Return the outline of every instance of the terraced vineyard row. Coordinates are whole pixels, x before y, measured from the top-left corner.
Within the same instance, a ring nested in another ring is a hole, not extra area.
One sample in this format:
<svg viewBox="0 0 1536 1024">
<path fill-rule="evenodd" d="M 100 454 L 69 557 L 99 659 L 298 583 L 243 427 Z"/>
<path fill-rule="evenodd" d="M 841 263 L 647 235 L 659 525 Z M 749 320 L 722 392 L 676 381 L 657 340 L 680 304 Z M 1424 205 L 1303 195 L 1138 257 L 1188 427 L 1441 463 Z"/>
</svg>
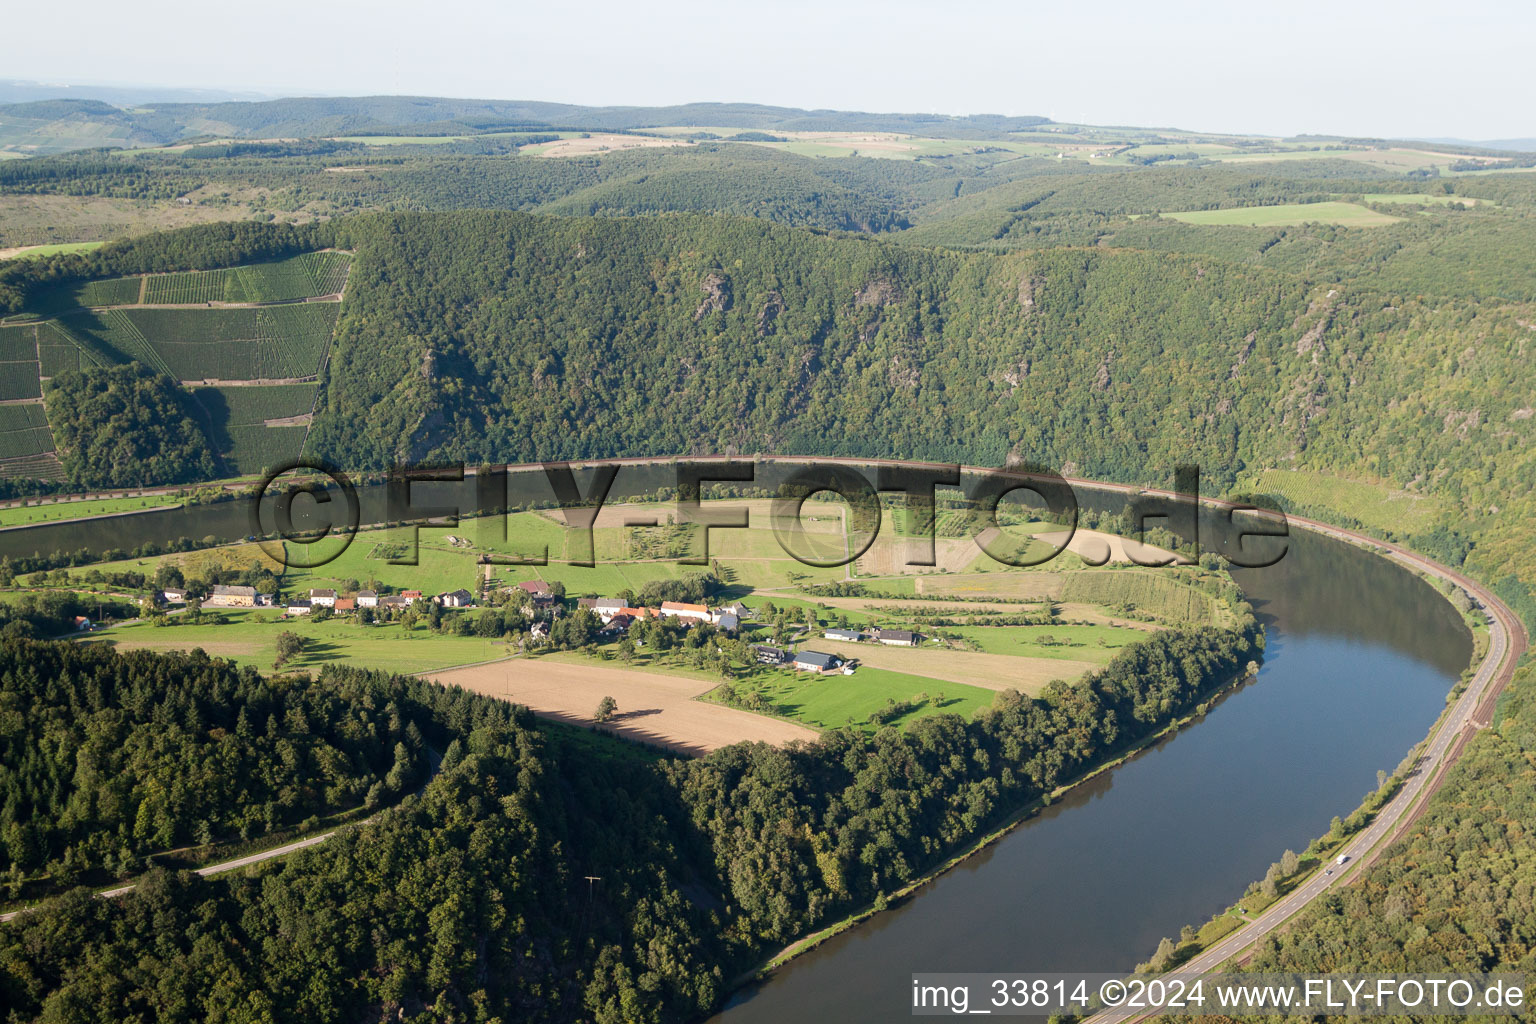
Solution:
<svg viewBox="0 0 1536 1024">
<path fill-rule="evenodd" d="M 305 304 L 245 309 L 147 309 L 82 311 L 60 318 L 60 324 L 104 362 L 137 362 L 182 380 L 286 378 L 315 375 L 338 316 L 338 303 Z"/>
<path fill-rule="evenodd" d="M 205 410 L 213 427 L 213 441 L 237 473 L 259 473 L 271 466 L 297 457 L 307 432 L 304 425 L 266 426 L 266 422 L 307 415 L 313 408 L 318 387 L 314 384 L 195 388 L 194 396 Z"/>
<path fill-rule="evenodd" d="M 315 252 L 265 263 L 228 268 L 116 278 L 59 286 L 33 299 L 30 308 L 43 315 L 63 313 L 80 308 L 146 304 L 155 305 L 286 302 L 339 293 L 343 287 L 351 260 L 347 253 Z"/>
<path fill-rule="evenodd" d="M 54 444 L 43 406 L 35 403 L 10 405 L 0 405 L 0 460 L 39 455 L 54 451 Z"/>
</svg>

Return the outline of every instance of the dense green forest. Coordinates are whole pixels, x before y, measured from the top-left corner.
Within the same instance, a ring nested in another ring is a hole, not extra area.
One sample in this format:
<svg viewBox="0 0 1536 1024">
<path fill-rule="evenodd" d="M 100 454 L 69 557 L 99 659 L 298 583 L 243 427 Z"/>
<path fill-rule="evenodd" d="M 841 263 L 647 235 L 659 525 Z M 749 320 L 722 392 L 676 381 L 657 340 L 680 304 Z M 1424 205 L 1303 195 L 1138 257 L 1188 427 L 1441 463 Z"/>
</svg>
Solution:
<svg viewBox="0 0 1536 1024">
<path fill-rule="evenodd" d="M 303 676 L 268 679 L 203 655 L 114 654 L 105 647 L 14 641 L 0 644 L 0 865 L 14 882 L 42 870 L 64 887 L 89 870 L 125 874 L 142 866 L 144 854 L 235 835 L 248 838 L 317 814 L 399 798 L 415 782 L 428 762 L 423 737 L 395 706 L 359 699 L 366 694 L 343 687 L 322 687 Z"/>
<path fill-rule="evenodd" d="M 1243 673 L 1263 643 L 1251 614 L 1237 630 L 1193 629 L 1157 633 L 1075 684 L 1055 686 L 1037 700 L 1009 693 L 974 721 L 943 714 L 869 736 L 848 728 L 794 750 L 744 743 L 694 761 L 654 761 L 633 747 L 536 724 L 524 709 L 416 679 L 327 666 L 316 681 L 267 682 L 202 657 L 12 648 L 9 656 L 43 668 L 6 673 L 8 705 L 34 696 L 50 709 L 32 729 L 56 738 L 134 736 L 134 714 L 164 730 L 113 753 L 87 743 L 95 770 L 148 761 L 143 785 L 57 779 L 21 741 L 4 746 L 8 800 L 58 811 L 61 832 L 73 821 L 64 812 L 94 796 L 92 815 L 126 823 L 129 795 L 145 802 L 170 762 L 198 764 L 197 778 L 220 775 L 204 763 L 211 748 L 275 757 L 272 801 L 292 806 L 295 765 L 351 741 L 378 753 L 399 733 L 395 760 L 426 743 L 444 751 L 439 773 L 420 795 L 323 845 L 274 863 L 261 876 L 214 879 L 156 871 L 125 897 L 98 901 L 82 888 L 0 926 L 0 998 L 15 1020 L 142 1018 L 163 1021 L 387 1018 L 398 1012 L 424 1020 L 562 1021 L 584 1016 L 609 1024 L 691 1017 L 718 1006 L 732 977 L 771 947 L 902 885 L 999 819 L 1114 751 L 1155 731 Z M 84 659 L 78 682 L 48 683 L 47 666 L 56 659 Z M 271 721 L 239 725 L 245 704 L 271 710 Z M 126 845 L 133 827 L 119 824 L 114 833 Z M 589 897 L 584 875 L 602 878 Z"/>
<path fill-rule="evenodd" d="M 197 423 L 191 396 L 167 376 L 149 373 L 136 364 L 62 372 L 50 381 L 46 405 L 59 453 L 72 482 L 84 487 L 116 487 L 199 481 L 215 475 L 216 461 L 204 429 Z"/>
</svg>

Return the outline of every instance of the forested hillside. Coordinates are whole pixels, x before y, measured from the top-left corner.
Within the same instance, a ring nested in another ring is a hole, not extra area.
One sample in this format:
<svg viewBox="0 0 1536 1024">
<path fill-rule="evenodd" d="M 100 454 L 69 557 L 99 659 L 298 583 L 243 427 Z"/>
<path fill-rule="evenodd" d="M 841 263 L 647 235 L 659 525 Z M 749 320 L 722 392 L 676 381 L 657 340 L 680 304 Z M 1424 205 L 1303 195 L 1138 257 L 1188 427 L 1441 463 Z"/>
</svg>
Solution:
<svg viewBox="0 0 1536 1024">
<path fill-rule="evenodd" d="M 53 884 L 66 886 L 86 872 L 128 873 L 142 865 L 145 854 L 236 835 L 246 839 L 318 814 L 399 798 L 425 770 L 427 755 L 421 733 L 394 707 L 357 699 L 363 694 L 345 687 L 323 688 L 302 677 L 267 679 L 202 655 L 114 654 L 106 648 L 9 640 L 0 644 L 0 870 L 18 881 L 45 869 Z"/>
<path fill-rule="evenodd" d="M 21 666 L 4 673 L 15 717 L 32 701 L 47 709 L 30 728 L 56 740 L 84 737 L 94 771 L 110 773 L 114 758 L 137 767 L 152 748 L 173 763 L 201 763 L 217 749 L 222 767 L 248 743 L 251 757 L 278 755 L 287 764 L 331 760 L 334 786 L 355 784 L 341 767 L 350 752 L 359 767 L 403 732 L 395 759 L 418 757 L 427 742 L 445 751 L 438 776 L 421 794 L 369 824 L 275 865 L 262 877 L 215 880 L 157 873 L 119 900 L 97 901 L 82 889 L 0 927 L 0 997 L 18 1021 L 144 1014 L 161 1022 L 252 1019 L 267 1013 L 327 1020 L 431 1012 L 431 1019 L 657 1021 L 693 1016 L 717 1006 L 731 977 L 770 947 L 898 887 L 998 819 L 1128 743 L 1154 732 L 1242 674 L 1263 644 L 1252 616 L 1234 630 L 1192 629 L 1157 633 L 1074 685 L 1059 684 L 1037 700 L 1010 693 L 975 721 L 944 713 L 870 736 L 849 728 L 794 751 L 743 743 L 697 761 L 654 762 L 622 744 L 582 743 L 499 700 L 404 677 L 327 667 L 317 681 L 266 682 L 204 658 L 20 646 L 3 650 Z M 7 785 L 8 844 L 26 818 L 39 830 L 67 828 L 82 802 L 99 807 L 92 820 L 156 791 L 156 778 L 74 783 L 76 792 L 52 804 L 39 794 L 60 789 L 19 735 L 0 752 L 17 782 Z M 68 683 L 50 682 L 58 658 L 78 668 L 80 695 L 66 705 Z M 173 801 L 144 813 L 174 834 Z M 290 777 L 274 795 L 280 809 L 303 797 Z M 317 731 L 343 750 L 329 756 L 302 738 Z M 384 782 L 396 793 L 411 769 L 396 766 Z M 158 737 L 134 729 L 134 714 L 159 724 Z M 100 747 L 114 728 L 126 751 Z M 601 887 L 588 894 L 584 875 L 601 876 Z"/>
</svg>

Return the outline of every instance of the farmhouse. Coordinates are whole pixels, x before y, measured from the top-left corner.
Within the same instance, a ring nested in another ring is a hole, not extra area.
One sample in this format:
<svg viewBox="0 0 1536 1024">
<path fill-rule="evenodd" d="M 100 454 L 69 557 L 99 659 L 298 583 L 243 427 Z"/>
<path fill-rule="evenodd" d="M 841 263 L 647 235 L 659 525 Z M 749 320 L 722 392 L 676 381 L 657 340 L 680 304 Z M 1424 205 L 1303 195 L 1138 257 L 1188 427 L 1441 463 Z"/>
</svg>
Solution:
<svg viewBox="0 0 1536 1024">
<path fill-rule="evenodd" d="M 753 645 L 753 652 L 758 663 L 777 666 L 787 663 L 791 657 L 790 652 L 779 648 L 767 645 Z"/>
<path fill-rule="evenodd" d="M 373 608 L 378 606 L 379 602 L 379 597 L 375 590 L 360 590 L 356 595 L 355 600 L 357 608 Z"/>
<path fill-rule="evenodd" d="M 630 615 L 618 614 L 609 619 L 600 631 L 600 635 L 607 636 L 615 636 L 626 633 L 635 620 Z"/>
<path fill-rule="evenodd" d="M 88 617 L 78 615 L 73 617 L 73 623 L 75 631 L 89 631 L 93 628 L 91 621 Z"/>
<path fill-rule="evenodd" d="M 181 589 L 166 589 L 161 591 L 159 596 L 161 601 L 166 604 L 186 604 L 186 592 Z"/>
<path fill-rule="evenodd" d="M 843 664 L 842 659 L 835 655 L 811 651 L 802 651 L 794 656 L 793 665 L 797 670 L 823 672 L 835 670 Z"/>
<path fill-rule="evenodd" d="M 356 609 L 356 602 L 354 598 L 346 597 L 338 597 L 335 601 L 333 608 L 337 613 L 353 613 Z"/>
<path fill-rule="evenodd" d="M 915 632 L 903 630 L 877 629 L 874 633 L 874 637 L 880 644 L 900 646 L 917 646 L 922 640 L 922 636 Z"/>
<path fill-rule="evenodd" d="M 530 629 L 530 635 L 535 639 L 543 639 L 548 637 L 549 633 L 549 624 L 541 621 L 533 623 Z"/>
<path fill-rule="evenodd" d="M 337 592 L 332 589 L 313 589 L 309 590 L 309 602 L 314 607 L 334 607 L 337 599 Z"/>
<path fill-rule="evenodd" d="M 623 600 L 615 598 L 600 598 L 595 601 L 592 607 L 594 612 L 606 622 L 614 616 L 623 613 L 626 606 Z"/>
<path fill-rule="evenodd" d="M 710 611 L 706 606 L 700 605 L 675 602 L 663 602 L 660 607 L 660 613 L 662 617 L 674 617 L 687 619 L 700 622 L 709 622 L 712 618 Z"/>
<path fill-rule="evenodd" d="M 256 593 L 254 587 L 244 586 L 236 586 L 214 585 L 211 593 L 205 604 L 216 607 L 255 607 Z"/>
<path fill-rule="evenodd" d="M 734 633 L 738 631 L 740 627 L 740 621 L 735 614 L 724 613 L 715 618 L 715 625 L 721 630 L 727 633 Z"/>
<path fill-rule="evenodd" d="M 739 621 L 746 621 L 752 619 L 752 613 L 750 608 L 740 601 L 737 601 L 718 609 L 718 613 L 728 614 L 736 616 Z"/>
<path fill-rule="evenodd" d="M 824 630 L 824 637 L 828 639 L 855 642 L 860 642 L 865 638 L 865 634 L 860 630 L 852 629 L 832 628 Z"/>
<path fill-rule="evenodd" d="M 457 608 L 470 606 L 473 602 L 473 595 L 463 588 L 436 595 L 434 601 L 443 607 Z"/>
<path fill-rule="evenodd" d="M 397 611 L 402 610 L 408 606 L 409 602 L 403 594 L 398 595 L 386 595 L 377 599 L 377 606 L 384 609 Z"/>
<path fill-rule="evenodd" d="M 421 599 L 423 595 L 420 590 L 404 590 L 399 596 L 403 599 L 406 606 L 413 604 L 417 600 Z"/>
<path fill-rule="evenodd" d="M 286 614 L 291 615 L 307 615 L 311 613 L 313 605 L 308 599 L 293 599 L 287 602 L 286 609 Z"/>
</svg>

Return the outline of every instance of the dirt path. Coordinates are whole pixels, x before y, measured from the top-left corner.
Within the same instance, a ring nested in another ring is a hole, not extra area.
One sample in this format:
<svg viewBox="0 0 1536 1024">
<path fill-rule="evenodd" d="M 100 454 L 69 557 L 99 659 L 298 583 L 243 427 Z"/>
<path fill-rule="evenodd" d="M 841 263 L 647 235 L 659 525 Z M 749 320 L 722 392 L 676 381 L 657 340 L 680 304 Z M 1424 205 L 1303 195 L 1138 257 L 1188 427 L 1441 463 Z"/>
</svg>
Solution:
<svg viewBox="0 0 1536 1024">
<path fill-rule="evenodd" d="M 759 741 L 780 744 L 794 740 L 813 741 L 819 734 L 805 726 L 693 699 L 718 685 L 710 681 L 539 658 L 516 658 L 480 666 L 424 674 L 424 678 L 523 704 L 541 716 L 585 727 L 594 726 L 593 714 L 603 696 L 614 697 L 619 711 L 608 727 L 621 736 L 696 756 L 740 741 Z"/>
</svg>

